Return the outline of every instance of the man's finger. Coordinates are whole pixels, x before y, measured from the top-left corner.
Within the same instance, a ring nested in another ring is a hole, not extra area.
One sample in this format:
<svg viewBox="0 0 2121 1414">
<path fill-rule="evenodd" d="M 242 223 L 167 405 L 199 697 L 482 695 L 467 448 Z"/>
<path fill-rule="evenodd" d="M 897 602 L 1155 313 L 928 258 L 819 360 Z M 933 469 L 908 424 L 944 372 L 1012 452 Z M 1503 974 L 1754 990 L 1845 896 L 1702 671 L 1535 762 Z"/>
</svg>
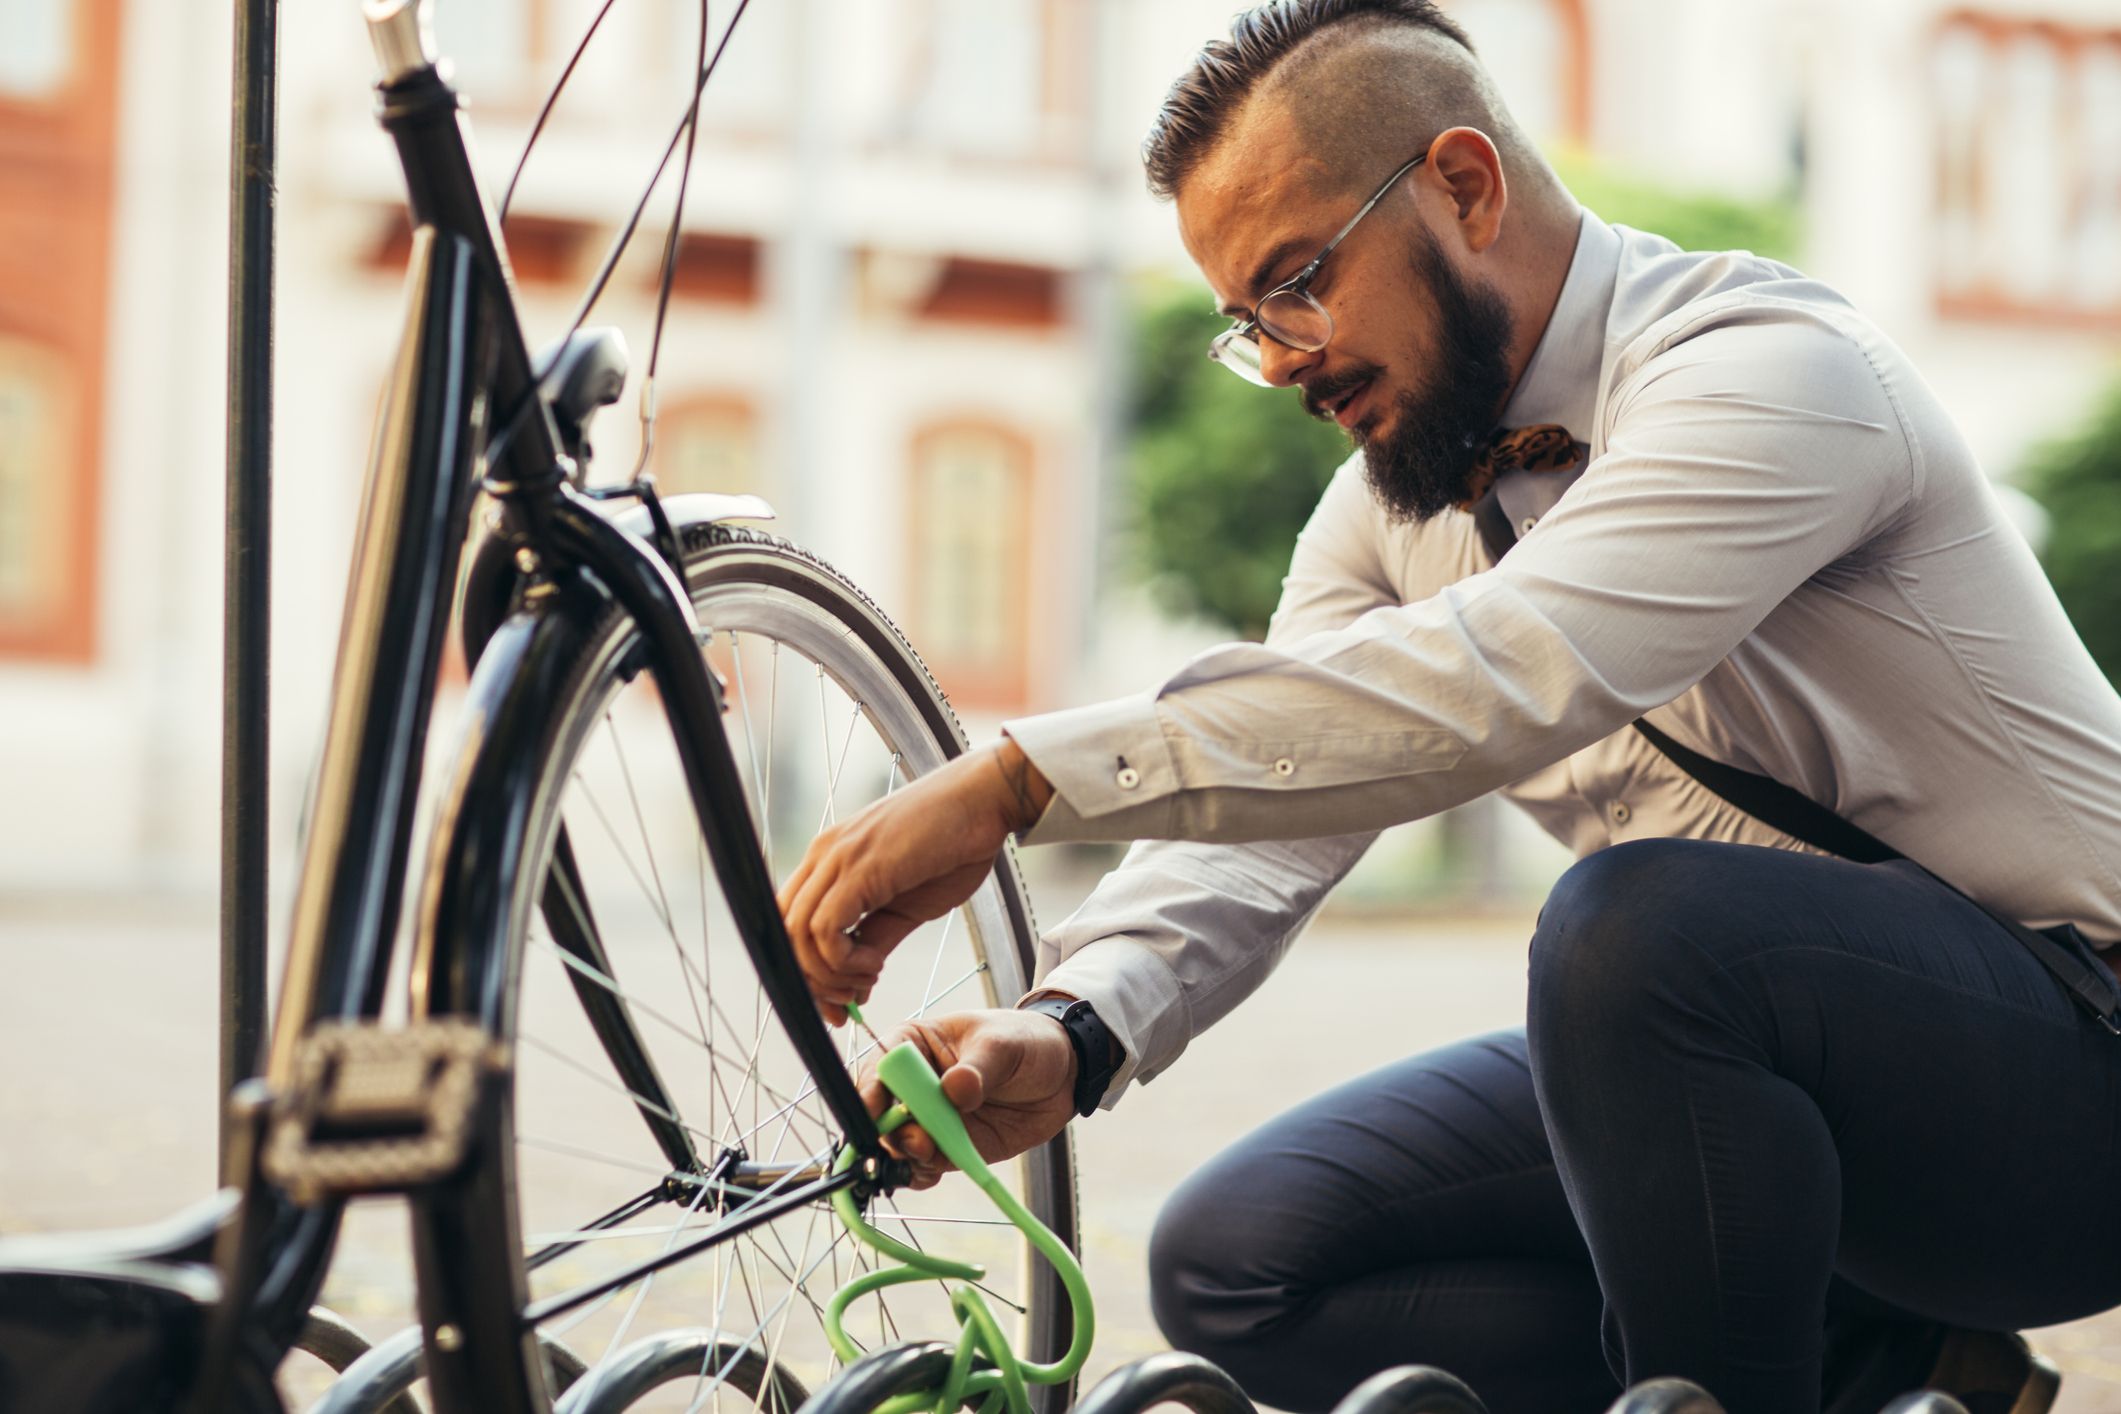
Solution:
<svg viewBox="0 0 2121 1414">
<path fill-rule="evenodd" d="M 975 1064 L 962 1061 L 943 1073 L 940 1079 L 944 1095 L 960 1113 L 970 1113 L 979 1109 L 985 1100 L 986 1086 L 985 1078 Z"/>
<path fill-rule="evenodd" d="M 776 900 L 778 908 L 785 915 L 812 871 L 814 855 L 818 847 L 814 840 L 803 858 L 777 891 Z"/>
<path fill-rule="evenodd" d="M 850 962 L 864 950 L 875 953 L 877 968 L 881 969 L 882 959 L 926 920 L 913 917 L 887 904 L 863 917 L 853 937 L 857 950 L 850 958 Z"/>
</svg>

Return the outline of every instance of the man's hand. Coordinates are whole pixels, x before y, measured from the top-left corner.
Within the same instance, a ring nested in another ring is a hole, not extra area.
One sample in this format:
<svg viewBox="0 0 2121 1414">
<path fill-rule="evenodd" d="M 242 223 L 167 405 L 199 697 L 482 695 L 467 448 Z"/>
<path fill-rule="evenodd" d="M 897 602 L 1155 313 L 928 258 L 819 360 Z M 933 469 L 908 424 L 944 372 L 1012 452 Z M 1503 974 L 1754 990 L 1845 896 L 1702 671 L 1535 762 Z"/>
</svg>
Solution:
<svg viewBox="0 0 2121 1414">
<path fill-rule="evenodd" d="M 846 1002 L 865 1001 L 890 951 L 917 927 L 961 905 L 981 885 L 1010 832 L 1035 822 L 1054 792 L 1013 741 L 1005 738 L 997 746 L 966 754 L 820 833 L 777 896 L 797 958 L 828 1021 L 837 1026 L 846 1020 Z"/>
<path fill-rule="evenodd" d="M 1077 1069 L 1073 1047 L 1059 1021 L 1042 1013 L 996 1009 L 958 1013 L 905 1023 L 885 1038 L 888 1047 L 909 1039 L 916 1043 L 938 1071 L 945 1095 L 959 1111 L 977 1151 L 991 1163 L 1012 1158 L 1053 1138 L 1074 1116 L 1073 1092 Z M 952 1166 L 925 1131 L 910 1121 L 885 1138 L 886 1147 L 913 1162 L 915 1189 L 931 1188 Z M 876 1077 L 873 1060 L 860 1078 L 859 1089 L 872 1114 L 881 1114 L 892 1098 Z"/>
</svg>

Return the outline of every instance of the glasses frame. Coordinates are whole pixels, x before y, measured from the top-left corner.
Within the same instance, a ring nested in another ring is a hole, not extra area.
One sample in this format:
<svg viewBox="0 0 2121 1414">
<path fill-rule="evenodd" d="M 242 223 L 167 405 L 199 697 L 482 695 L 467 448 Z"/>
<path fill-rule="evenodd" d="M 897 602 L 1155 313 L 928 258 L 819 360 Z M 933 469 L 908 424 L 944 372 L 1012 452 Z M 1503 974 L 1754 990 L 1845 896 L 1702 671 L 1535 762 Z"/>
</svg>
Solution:
<svg viewBox="0 0 2121 1414">
<path fill-rule="evenodd" d="M 1332 339 L 1334 324 L 1330 311 L 1307 290 L 1327 258 L 1400 180 L 1427 159 L 1427 149 L 1397 169 L 1296 275 L 1263 294 L 1245 314 L 1209 343 L 1207 356 L 1258 386 L 1272 386 L 1262 373 L 1263 359 L 1258 337 L 1262 333 L 1287 347 L 1302 352 L 1317 352 Z M 1325 321 L 1326 337 L 1314 343 L 1287 338 L 1262 321 L 1259 311 L 1269 300 L 1290 293 L 1310 305 Z"/>
</svg>

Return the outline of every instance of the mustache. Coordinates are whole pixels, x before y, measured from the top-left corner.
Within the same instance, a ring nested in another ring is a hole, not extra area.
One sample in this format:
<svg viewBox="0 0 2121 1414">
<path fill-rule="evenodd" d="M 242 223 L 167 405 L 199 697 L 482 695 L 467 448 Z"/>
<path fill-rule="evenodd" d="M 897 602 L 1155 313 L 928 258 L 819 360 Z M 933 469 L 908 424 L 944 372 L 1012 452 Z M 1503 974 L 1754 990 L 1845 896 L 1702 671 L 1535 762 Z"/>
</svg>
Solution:
<svg viewBox="0 0 2121 1414">
<path fill-rule="evenodd" d="M 1375 379 L 1381 371 L 1373 366 L 1319 379 L 1301 387 L 1300 400 L 1304 409 L 1310 416 L 1323 421 L 1332 421 L 1332 414 L 1328 408 L 1359 387 Z"/>
</svg>

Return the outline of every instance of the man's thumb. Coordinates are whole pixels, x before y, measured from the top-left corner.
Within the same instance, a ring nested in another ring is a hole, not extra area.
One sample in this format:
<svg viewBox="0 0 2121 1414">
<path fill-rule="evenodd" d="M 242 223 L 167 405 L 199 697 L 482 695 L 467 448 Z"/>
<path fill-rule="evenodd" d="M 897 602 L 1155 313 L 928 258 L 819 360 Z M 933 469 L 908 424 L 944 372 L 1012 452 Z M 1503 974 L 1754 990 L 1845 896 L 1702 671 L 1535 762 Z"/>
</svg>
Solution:
<svg viewBox="0 0 2121 1414">
<path fill-rule="evenodd" d="M 978 1109 L 984 1101 L 985 1080 L 978 1068 L 967 1060 L 962 1059 L 950 1068 L 939 1078 L 945 1096 L 960 1113 L 969 1113 Z"/>
</svg>

